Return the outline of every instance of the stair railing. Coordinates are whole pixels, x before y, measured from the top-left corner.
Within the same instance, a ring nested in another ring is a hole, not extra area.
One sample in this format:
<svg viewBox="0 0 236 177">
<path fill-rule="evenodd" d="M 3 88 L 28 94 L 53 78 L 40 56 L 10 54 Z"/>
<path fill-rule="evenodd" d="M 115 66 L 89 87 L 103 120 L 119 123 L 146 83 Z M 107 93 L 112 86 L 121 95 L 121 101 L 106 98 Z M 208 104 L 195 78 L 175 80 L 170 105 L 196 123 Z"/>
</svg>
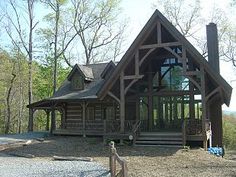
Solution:
<svg viewBox="0 0 236 177">
<path fill-rule="evenodd" d="M 186 144 L 187 133 L 186 128 L 186 121 L 184 118 L 182 125 L 182 143 L 184 147 Z"/>
<path fill-rule="evenodd" d="M 111 151 L 109 162 L 111 177 L 115 177 L 117 176 L 124 177 L 128 177 L 128 173 L 127 162 L 123 159 L 117 154 L 117 151 L 114 145 L 114 142 L 110 142 L 110 153 Z M 117 174 L 116 166 L 116 162 L 117 162 L 121 165 L 121 169 Z"/>
<path fill-rule="evenodd" d="M 137 120 L 133 127 L 132 132 L 133 136 L 132 134 L 133 138 L 133 144 L 135 144 L 136 140 L 140 133 L 140 129 L 141 121 L 139 120 Z"/>
</svg>

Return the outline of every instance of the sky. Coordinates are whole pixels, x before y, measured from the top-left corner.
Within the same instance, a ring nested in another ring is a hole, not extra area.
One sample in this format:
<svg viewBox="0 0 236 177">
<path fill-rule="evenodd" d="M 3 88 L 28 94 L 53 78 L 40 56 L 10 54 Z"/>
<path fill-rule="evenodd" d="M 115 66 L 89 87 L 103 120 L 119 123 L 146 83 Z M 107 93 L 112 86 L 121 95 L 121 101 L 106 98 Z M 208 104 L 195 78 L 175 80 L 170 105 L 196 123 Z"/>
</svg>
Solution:
<svg viewBox="0 0 236 177">
<path fill-rule="evenodd" d="M 152 4 L 157 1 L 155 0 L 122 0 L 121 5 L 121 7 L 123 11 L 120 18 L 124 18 L 128 19 L 128 27 L 126 33 L 126 42 L 124 49 L 125 52 L 146 23 L 153 13 L 154 11 Z M 229 11 L 228 9 L 228 5 L 230 0 L 199 0 L 201 1 L 201 5 L 203 16 L 210 16 L 211 12 L 214 7 L 221 7 L 224 11 L 229 13 L 232 21 L 236 20 L 236 12 Z M 222 61 L 220 61 L 220 66 L 221 74 L 232 87 L 236 89 L 236 67 L 234 70 L 232 67 L 231 63 L 227 63 Z M 226 107 L 224 104 L 223 109 L 229 111 L 236 111 L 236 91 L 233 90 L 230 107 Z M 46 14 L 45 7 L 41 6 L 38 10 L 36 14 L 40 16 L 44 16 Z M 4 5 L 3 1 L 0 0 L 0 6 Z M 205 35 L 205 29 L 202 29 L 202 31 Z M 43 25 L 42 21 L 41 24 L 39 25 Z M 192 2 L 191 0 L 188 1 Z M 207 22 L 208 23 L 211 21 Z"/>
<path fill-rule="evenodd" d="M 127 47 L 131 44 L 142 28 L 151 16 L 153 14 L 154 10 L 152 7 L 153 2 L 155 2 L 155 0 L 123 0 L 121 6 L 123 10 L 124 16 L 124 17 L 129 19 L 129 24 L 127 42 Z M 230 107 L 223 105 L 223 110 L 230 111 L 236 111 L 236 91 L 234 91 L 234 89 L 236 90 L 236 67 L 234 70 L 231 63 L 223 62 L 225 61 L 220 61 L 220 70 L 221 74 L 232 87 L 233 91 L 231 100 Z M 222 8 L 223 10 L 227 11 L 229 11 L 225 9 L 228 9 L 229 0 L 201 0 L 201 4 L 202 12 L 204 16 L 211 16 L 210 12 L 214 7 L 218 6 Z M 233 15 L 235 18 L 236 14 L 232 14 L 232 22 L 233 20 Z M 229 12 L 232 13 L 236 13 L 234 12 Z"/>
</svg>

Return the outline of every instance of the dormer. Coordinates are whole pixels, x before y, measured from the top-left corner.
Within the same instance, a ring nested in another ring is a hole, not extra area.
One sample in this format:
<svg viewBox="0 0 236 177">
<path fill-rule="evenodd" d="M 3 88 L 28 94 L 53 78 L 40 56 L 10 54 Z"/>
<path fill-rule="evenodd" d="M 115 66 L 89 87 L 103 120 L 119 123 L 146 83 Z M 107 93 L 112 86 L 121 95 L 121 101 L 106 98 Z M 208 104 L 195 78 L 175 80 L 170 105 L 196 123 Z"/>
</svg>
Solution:
<svg viewBox="0 0 236 177">
<path fill-rule="evenodd" d="M 90 82 L 93 81 L 94 77 L 93 74 L 92 69 L 86 66 L 78 65 L 76 64 L 73 68 L 69 74 L 67 78 L 71 83 L 70 82 L 71 86 L 71 89 L 74 90 L 83 90 L 84 88 L 84 86 L 86 82 Z"/>
<path fill-rule="evenodd" d="M 106 66 L 104 70 L 103 71 L 100 76 L 101 76 L 102 79 L 107 79 L 108 76 L 110 76 L 110 73 L 111 75 L 114 70 L 116 66 L 114 62 L 112 61 L 110 61 Z"/>
</svg>

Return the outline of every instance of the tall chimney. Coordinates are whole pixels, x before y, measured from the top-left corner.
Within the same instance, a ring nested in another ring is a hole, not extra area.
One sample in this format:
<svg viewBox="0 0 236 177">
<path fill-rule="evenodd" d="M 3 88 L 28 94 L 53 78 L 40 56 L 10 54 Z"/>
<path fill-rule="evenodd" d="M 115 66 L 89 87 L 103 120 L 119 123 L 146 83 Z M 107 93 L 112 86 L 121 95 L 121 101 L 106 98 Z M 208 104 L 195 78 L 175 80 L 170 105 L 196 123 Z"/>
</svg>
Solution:
<svg viewBox="0 0 236 177">
<path fill-rule="evenodd" d="M 216 72 L 220 73 L 219 60 L 219 55 L 218 38 L 217 25 L 213 23 L 210 23 L 206 26 L 207 40 L 208 57 L 208 61 L 209 63 Z"/>
</svg>

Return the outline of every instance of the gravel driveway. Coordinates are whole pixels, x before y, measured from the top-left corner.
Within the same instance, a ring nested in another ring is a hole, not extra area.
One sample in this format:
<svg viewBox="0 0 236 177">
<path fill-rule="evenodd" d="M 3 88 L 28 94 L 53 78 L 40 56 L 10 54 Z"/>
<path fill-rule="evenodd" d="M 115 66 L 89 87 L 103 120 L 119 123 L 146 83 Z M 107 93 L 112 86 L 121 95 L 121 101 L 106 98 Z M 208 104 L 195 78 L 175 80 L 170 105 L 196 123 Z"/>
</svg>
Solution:
<svg viewBox="0 0 236 177">
<path fill-rule="evenodd" d="M 8 156 L 6 154 L 0 153 L 0 177 L 46 177 L 44 176 L 51 177 L 108 177 L 109 175 L 108 171 L 103 167 L 99 164 L 95 162 L 72 161 L 52 161 L 38 158 L 30 159 L 18 157 Z"/>
</svg>

